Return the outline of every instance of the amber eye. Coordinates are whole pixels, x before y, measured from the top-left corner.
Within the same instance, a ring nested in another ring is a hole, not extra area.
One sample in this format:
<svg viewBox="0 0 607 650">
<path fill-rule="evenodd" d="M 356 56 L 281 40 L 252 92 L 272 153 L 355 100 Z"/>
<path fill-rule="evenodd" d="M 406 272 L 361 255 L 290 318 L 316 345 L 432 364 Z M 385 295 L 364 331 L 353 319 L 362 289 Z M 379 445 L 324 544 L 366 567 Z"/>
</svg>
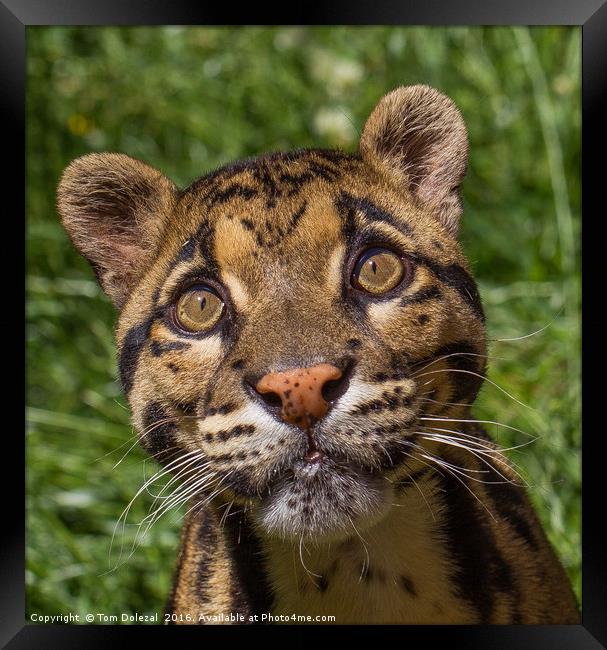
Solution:
<svg viewBox="0 0 607 650">
<path fill-rule="evenodd" d="M 219 321 L 223 314 L 224 310 L 224 303 L 214 290 L 208 287 L 201 285 L 194 285 L 185 290 L 178 299 L 175 306 L 175 318 L 177 322 L 184 330 L 197 333 L 209 330 Z"/>
<path fill-rule="evenodd" d="M 362 253 L 355 264 L 351 280 L 354 287 L 371 294 L 378 295 L 384 294 L 396 287 L 402 280 L 407 270 L 406 264 L 401 257 L 391 250 L 382 248 L 371 248 Z"/>
</svg>

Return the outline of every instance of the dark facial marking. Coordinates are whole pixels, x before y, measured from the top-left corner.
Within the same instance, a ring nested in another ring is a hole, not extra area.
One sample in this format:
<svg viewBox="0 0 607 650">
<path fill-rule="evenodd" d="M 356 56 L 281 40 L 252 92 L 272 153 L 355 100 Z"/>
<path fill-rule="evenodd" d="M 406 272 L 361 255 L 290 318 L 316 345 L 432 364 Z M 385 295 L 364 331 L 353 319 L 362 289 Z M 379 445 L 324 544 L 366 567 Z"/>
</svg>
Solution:
<svg viewBox="0 0 607 650">
<path fill-rule="evenodd" d="M 339 170 L 330 168 L 326 165 L 316 162 L 311 162 L 310 167 L 311 171 L 317 176 L 322 178 L 327 181 L 331 182 L 340 177 L 341 173 Z"/>
<path fill-rule="evenodd" d="M 335 206 L 342 220 L 342 234 L 346 242 L 351 245 L 354 240 L 356 235 L 356 228 L 355 209 L 344 193 L 342 193 L 335 199 Z"/>
<path fill-rule="evenodd" d="M 127 333 L 123 341 L 119 354 L 118 362 L 120 379 L 124 392 L 128 395 L 132 388 L 134 376 L 140 355 L 144 345 L 148 338 L 151 325 L 154 320 L 154 316 L 150 316 L 148 319 L 132 327 Z"/>
<path fill-rule="evenodd" d="M 343 211 L 344 209 L 357 210 L 363 213 L 369 219 L 373 221 L 380 221 L 388 223 L 398 230 L 405 233 L 413 238 L 413 231 L 410 225 L 401 219 L 384 210 L 366 198 L 355 197 L 347 193 L 343 192 L 339 197 L 337 205 Z"/>
<path fill-rule="evenodd" d="M 176 425 L 174 421 L 169 419 L 169 414 L 158 401 L 148 404 L 143 415 L 144 434 L 140 439 L 142 447 L 151 455 L 161 463 L 166 460 L 171 448 L 175 446 L 175 437 Z"/>
<path fill-rule="evenodd" d="M 244 497 L 258 498 L 263 496 L 267 493 L 262 490 L 261 496 L 257 486 L 252 482 L 248 473 L 246 470 L 238 471 L 233 471 L 233 469 L 228 466 L 220 469 L 214 469 L 224 480 L 223 485 L 229 484 L 232 490 L 237 494 Z M 217 457 L 221 460 L 221 457 Z"/>
<path fill-rule="evenodd" d="M 422 289 L 413 294 L 405 296 L 401 299 L 400 306 L 402 307 L 423 302 L 441 297 L 441 292 L 439 288 L 433 285 Z"/>
<path fill-rule="evenodd" d="M 256 428 L 254 425 L 237 425 L 227 430 L 220 430 L 213 435 L 223 441 L 227 440 L 228 438 L 246 435 L 250 435 L 256 432 Z"/>
<path fill-rule="evenodd" d="M 199 251 L 205 264 L 211 273 L 218 275 L 219 271 L 213 252 L 215 233 L 213 225 L 207 220 L 206 220 L 201 223 L 195 236 L 195 240 Z"/>
<path fill-rule="evenodd" d="M 388 381 L 396 381 L 405 378 L 409 370 L 410 358 L 408 353 L 403 351 L 397 351 L 390 354 L 390 371 L 384 371 L 377 373 L 372 377 L 373 381 L 380 383 Z"/>
<path fill-rule="evenodd" d="M 194 238 L 190 238 L 181 248 L 171 267 L 174 267 L 177 263 L 185 261 L 190 261 L 192 260 L 197 249 L 197 243 Z"/>
<path fill-rule="evenodd" d="M 195 414 L 196 410 L 196 402 L 182 402 L 175 405 L 177 408 L 185 414 L 191 415 Z"/>
<path fill-rule="evenodd" d="M 177 341 L 152 341 L 150 344 L 150 350 L 153 356 L 158 357 L 170 351 L 179 350 L 185 349 L 190 347 L 189 343 Z"/>
<path fill-rule="evenodd" d="M 287 196 L 291 196 L 300 192 L 303 187 L 316 177 L 310 171 L 306 171 L 299 174 L 286 173 L 286 171 L 279 176 L 280 182 L 289 186 L 287 193 Z"/>
<path fill-rule="evenodd" d="M 197 231 L 188 240 L 181 248 L 179 252 L 169 265 L 169 274 L 179 263 L 193 260 L 197 251 L 201 257 L 201 262 L 209 273 L 217 275 L 218 269 L 213 253 L 214 233 L 214 228 L 206 218 L 199 226 Z"/>
<path fill-rule="evenodd" d="M 277 246 L 294 231 L 297 226 L 307 207 L 307 201 L 304 200 L 302 204 L 292 215 L 284 231 L 278 227 L 274 228 L 272 224 L 266 223 L 266 232 L 264 232 L 254 226 L 252 230 L 255 234 L 255 240 L 259 248 L 271 248 Z"/>
<path fill-rule="evenodd" d="M 431 357 L 415 362 L 415 372 L 419 374 L 436 371 L 435 377 L 441 374 L 448 376 L 452 391 L 450 401 L 457 403 L 462 402 L 471 403 L 476 397 L 482 385 L 485 366 L 484 359 L 479 353 L 477 348 L 467 341 L 458 341 L 439 348 Z M 448 368 L 442 369 L 437 362 L 442 359 Z"/>
<path fill-rule="evenodd" d="M 254 176 L 263 186 L 267 198 L 266 201 L 266 207 L 270 209 L 276 206 L 276 200 L 282 193 L 274 180 L 270 171 L 265 161 L 260 161 L 259 165 L 251 171 Z"/>
<path fill-rule="evenodd" d="M 225 415 L 233 411 L 238 407 L 234 402 L 229 402 L 217 407 L 213 407 L 209 408 L 206 412 L 206 416 L 211 416 L 217 414 Z"/>
<path fill-rule="evenodd" d="M 360 156 L 332 150 L 314 149 L 302 149 L 286 152 L 275 152 L 232 163 L 218 169 L 194 181 L 190 187 L 182 193 L 187 196 L 192 196 L 206 189 L 210 189 L 209 196 L 213 196 L 213 192 L 217 192 L 217 185 L 222 182 L 224 183 L 246 172 L 254 173 L 262 165 L 271 165 L 273 170 L 283 168 L 284 172 L 278 175 L 279 180 L 290 185 L 291 190 L 299 185 L 303 185 L 317 176 L 310 171 L 311 164 L 318 164 L 319 159 L 344 167 L 351 168 L 360 163 Z M 300 174 L 290 173 L 291 170 L 286 166 L 291 163 L 296 163 L 301 166 L 304 171 Z"/>
<path fill-rule="evenodd" d="M 414 585 L 413 581 L 408 576 L 402 575 L 400 577 L 400 583 L 401 587 L 406 593 L 412 597 L 417 597 L 417 592 Z"/>
<path fill-rule="evenodd" d="M 394 391 L 384 391 L 380 398 L 372 400 L 356 406 L 350 413 L 354 415 L 367 415 L 372 412 L 379 412 L 387 410 L 392 411 L 399 407 L 408 407 L 411 402 L 411 396 L 401 396 Z"/>
<path fill-rule="evenodd" d="M 211 193 L 211 194 L 206 201 L 207 210 L 219 205 L 225 203 L 235 197 L 240 197 L 248 201 L 259 193 L 255 188 L 238 183 L 234 183 L 222 191 L 218 189 Z"/>
<path fill-rule="evenodd" d="M 440 280 L 457 291 L 463 299 L 470 307 L 478 318 L 484 323 L 485 319 L 480 296 L 476 283 L 470 274 L 462 267 L 455 263 L 444 265 L 426 256 L 416 253 L 411 253 L 411 258 L 419 264 L 426 266 Z"/>
<path fill-rule="evenodd" d="M 293 214 L 286 234 L 289 234 L 296 227 L 304 213 L 307 207 L 307 202 L 305 199 L 302 204 Z"/>
</svg>

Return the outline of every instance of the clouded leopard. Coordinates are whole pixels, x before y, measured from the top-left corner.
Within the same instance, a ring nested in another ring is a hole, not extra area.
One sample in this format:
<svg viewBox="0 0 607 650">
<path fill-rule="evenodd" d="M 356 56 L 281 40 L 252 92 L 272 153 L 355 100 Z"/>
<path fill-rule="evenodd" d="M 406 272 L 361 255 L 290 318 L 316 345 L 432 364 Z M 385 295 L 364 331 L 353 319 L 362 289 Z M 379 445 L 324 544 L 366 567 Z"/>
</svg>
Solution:
<svg viewBox="0 0 607 650">
<path fill-rule="evenodd" d="M 358 153 L 309 149 L 269 154 L 227 165 L 180 189 L 158 171 L 123 154 L 89 154 L 70 163 L 58 188 L 58 210 L 75 245 L 90 262 L 101 285 L 120 312 L 116 335 L 120 377 L 142 446 L 177 478 L 174 504 L 189 501 L 167 613 L 173 622 L 197 623 L 215 615 L 238 615 L 245 623 L 261 619 L 261 615 L 335 616 L 336 623 L 578 623 L 577 606 L 565 573 L 549 544 L 516 473 L 470 412 L 487 366 L 484 315 L 478 291 L 456 237 L 461 210 L 459 188 L 467 169 L 467 132 L 453 101 L 428 86 L 399 87 L 381 99 L 363 127 Z"/>
</svg>

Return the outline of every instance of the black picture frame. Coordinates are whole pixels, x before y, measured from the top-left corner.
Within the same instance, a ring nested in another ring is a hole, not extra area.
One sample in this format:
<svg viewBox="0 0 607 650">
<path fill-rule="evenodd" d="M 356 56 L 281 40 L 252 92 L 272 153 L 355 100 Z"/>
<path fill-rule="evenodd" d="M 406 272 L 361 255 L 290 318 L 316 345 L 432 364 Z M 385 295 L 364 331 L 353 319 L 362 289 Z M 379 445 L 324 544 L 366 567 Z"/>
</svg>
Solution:
<svg viewBox="0 0 607 650">
<path fill-rule="evenodd" d="M 5 140 L 5 161 L 10 161 L 3 172 L 5 194 L 13 194 L 15 201 L 11 214 L 4 217 L 19 225 L 19 214 L 25 214 L 27 194 L 9 190 L 25 186 L 25 27 L 36 25 L 224 25 L 236 16 L 245 25 L 273 24 L 292 25 L 298 24 L 507 25 L 576 25 L 582 27 L 582 78 L 583 122 L 582 137 L 584 238 L 586 270 L 583 283 L 584 317 L 584 383 L 583 420 L 589 433 L 585 438 L 582 456 L 584 497 L 582 523 L 582 556 L 583 578 L 582 625 L 575 626 L 407 626 L 394 630 L 392 626 L 356 627 L 356 635 L 375 644 L 384 633 L 398 633 L 399 643 L 418 643 L 498 649 L 505 648 L 599 648 L 607 645 L 607 566 L 602 529 L 603 473 L 601 466 L 603 437 L 601 427 L 591 427 L 594 404 L 601 404 L 602 381 L 593 380 L 592 365 L 598 363 L 600 317 L 593 319 L 592 309 L 601 308 L 601 274 L 589 273 L 591 232 L 600 222 L 600 215 L 591 215 L 598 207 L 604 181 L 605 122 L 607 97 L 607 0 L 448 0 L 429 0 L 324 2 L 322 6 L 285 8 L 253 5 L 238 8 L 177 0 L 111 0 L 93 2 L 82 0 L 0 0 L 0 104 Z M 18 475 L 13 479 L 5 479 L 5 499 L 15 507 L 12 517 L 6 514 L 2 528 L 0 642 L 7 648 L 73 648 L 105 646 L 120 639 L 126 642 L 152 632 L 154 642 L 161 642 L 168 635 L 185 635 L 197 643 L 244 630 L 223 628 L 183 628 L 147 626 L 46 626 L 25 624 L 25 550 L 24 499 L 19 499 L 24 483 Z M 24 443 L 14 427 L 3 442 L 4 459 L 16 468 L 25 467 Z M 272 633 L 282 639 L 288 633 L 299 646 L 309 641 L 318 628 L 295 628 L 286 626 L 273 628 Z M 340 625 L 321 629 L 324 640 L 338 642 L 344 637 Z M 269 628 L 246 628 L 247 643 L 252 643 L 252 635 L 269 634 Z"/>
</svg>

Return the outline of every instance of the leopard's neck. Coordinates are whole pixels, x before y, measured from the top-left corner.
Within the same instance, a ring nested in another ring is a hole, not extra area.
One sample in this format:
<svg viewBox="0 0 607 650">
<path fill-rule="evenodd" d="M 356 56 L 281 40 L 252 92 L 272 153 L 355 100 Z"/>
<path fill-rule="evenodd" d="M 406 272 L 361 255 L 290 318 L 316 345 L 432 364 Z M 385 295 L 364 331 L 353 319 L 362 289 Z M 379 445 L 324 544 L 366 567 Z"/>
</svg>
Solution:
<svg viewBox="0 0 607 650">
<path fill-rule="evenodd" d="M 440 619 L 444 622 L 459 623 L 470 621 L 475 615 L 467 603 L 456 596 L 457 589 L 452 586 L 452 571 L 444 518 L 444 509 L 440 498 L 441 482 L 439 474 L 429 470 L 417 475 L 414 481 L 402 484 L 395 493 L 393 506 L 387 516 L 371 528 L 361 531 L 353 530 L 351 537 L 342 541 L 319 545 L 295 541 L 285 542 L 274 540 L 264 542 L 270 581 L 275 594 L 273 609 L 274 613 L 288 616 L 305 614 L 312 623 L 318 617 L 334 616 L 335 623 L 433 623 Z"/>
</svg>

